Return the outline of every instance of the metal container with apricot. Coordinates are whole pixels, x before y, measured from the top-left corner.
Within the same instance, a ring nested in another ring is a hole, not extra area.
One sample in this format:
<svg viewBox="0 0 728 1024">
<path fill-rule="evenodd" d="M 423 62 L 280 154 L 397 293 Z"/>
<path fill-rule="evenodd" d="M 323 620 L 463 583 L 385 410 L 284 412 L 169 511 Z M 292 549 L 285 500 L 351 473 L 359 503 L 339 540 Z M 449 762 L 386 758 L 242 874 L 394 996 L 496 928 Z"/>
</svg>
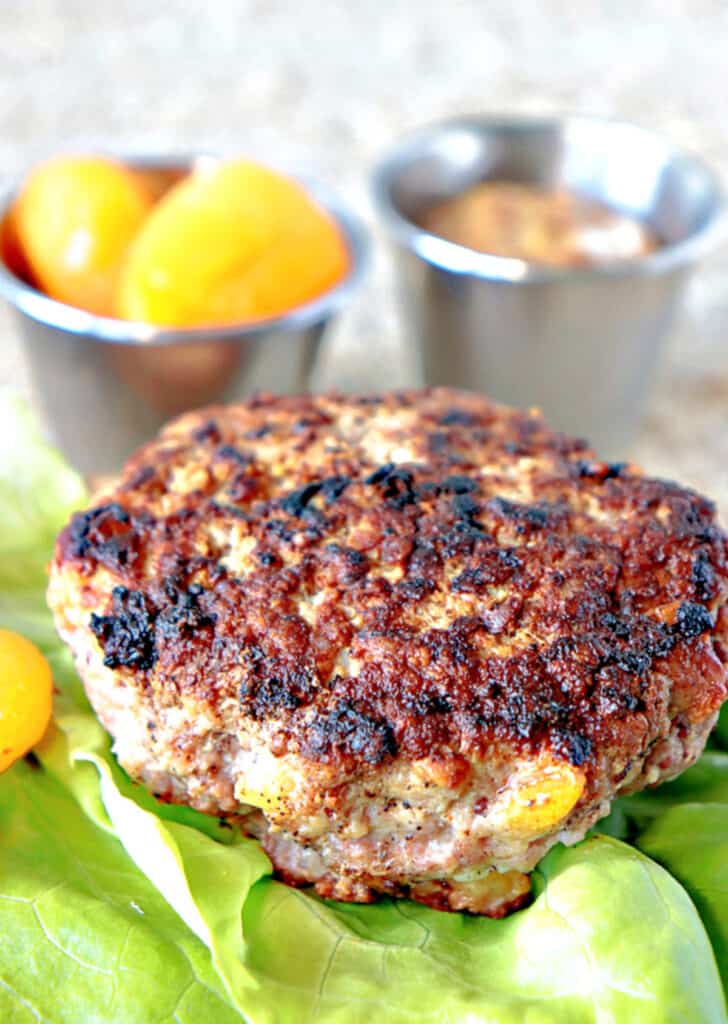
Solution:
<svg viewBox="0 0 728 1024">
<path fill-rule="evenodd" d="M 7 201 L 0 231 L 0 289 L 18 315 L 34 389 L 52 436 L 67 457 L 86 474 L 117 470 L 125 457 L 171 415 L 209 401 L 238 399 L 256 390 L 305 391 L 324 330 L 359 281 L 366 261 L 366 238 L 357 220 L 317 183 L 303 182 L 246 159 L 218 160 L 211 158 L 122 161 L 97 155 L 55 157 L 37 167 Z"/>
</svg>

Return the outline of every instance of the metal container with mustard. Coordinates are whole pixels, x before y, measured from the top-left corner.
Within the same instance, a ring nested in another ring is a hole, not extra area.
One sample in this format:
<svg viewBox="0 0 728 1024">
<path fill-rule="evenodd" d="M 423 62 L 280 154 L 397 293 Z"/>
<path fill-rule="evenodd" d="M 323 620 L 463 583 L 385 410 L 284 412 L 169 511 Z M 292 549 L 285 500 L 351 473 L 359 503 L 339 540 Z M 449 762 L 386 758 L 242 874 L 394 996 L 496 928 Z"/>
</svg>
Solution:
<svg viewBox="0 0 728 1024">
<path fill-rule="evenodd" d="M 626 123 L 590 117 L 528 118 L 474 116 L 456 118 L 427 127 L 397 143 L 378 165 L 373 176 L 374 201 L 395 246 L 404 319 L 419 351 L 424 382 L 482 390 L 492 397 L 519 406 L 539 406 L 560 429 L 589 437 L 606 454 L 622 455 L 635 435 L 660 349 L 672 323 L 689 273 L 714 240 L 726 204 L 720 182 L 699 159 L 679 151 L 656 134 Z"/>
</svg>

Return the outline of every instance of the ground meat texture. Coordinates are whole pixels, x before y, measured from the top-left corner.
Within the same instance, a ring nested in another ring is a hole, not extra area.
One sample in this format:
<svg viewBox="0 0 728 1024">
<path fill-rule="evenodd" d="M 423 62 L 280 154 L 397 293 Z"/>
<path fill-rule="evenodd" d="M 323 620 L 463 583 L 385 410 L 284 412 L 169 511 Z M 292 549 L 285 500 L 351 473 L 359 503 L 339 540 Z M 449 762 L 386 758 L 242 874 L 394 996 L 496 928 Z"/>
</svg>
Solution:
<svg viewBox="0 0 728 1024">
<path fill-rule="evenodd" d="M 125 769 L 160 797 L 229 818 L 260 839 L 280 877 L 339 899 L 367 901 L 382 893 L 413 898 L 441 908 L 500 915 L 528 900 L 530 869 L 556 841 L 574 843 L 608 810 L 613 797 L 674 776 L 698 758 L 726 693 L 728 550 L 710 501 L 673 483 L 649 479 L 631 464 L 601 462 L 584 443 L 550 431 L 537 413 L 508 410 L 475 395 L 435 389 L 365 396 L 257 397 L 245 404 L 208 409 L 179 418 L 134 456 L 88 510 L 77 513 L 58 538 L 48 594 L 59 632 L 71 647 L 88 694 Z"/>
</svg>

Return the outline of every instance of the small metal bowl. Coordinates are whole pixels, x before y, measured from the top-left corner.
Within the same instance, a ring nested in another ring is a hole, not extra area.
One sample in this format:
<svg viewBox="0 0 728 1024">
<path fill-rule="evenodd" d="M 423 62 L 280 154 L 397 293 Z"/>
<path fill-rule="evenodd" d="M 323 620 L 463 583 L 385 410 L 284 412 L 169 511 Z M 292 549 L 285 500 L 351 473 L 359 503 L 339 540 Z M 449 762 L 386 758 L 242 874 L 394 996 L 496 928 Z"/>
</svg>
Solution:
<svg viewBox="0 0 728 1024">
<path fill-rule="evenodd" d="M 556 427 L 592 440 L 607 455 L 622 454 L 634 437 L 661 346 L 670 325 L 690 269 L 714 241 L 725 210 L 724 192 L 715 175 L 702 163 L 655 134 L 623 122 L 587 117 L 518 119 L 511 117 L 472 116 L 453 119 L 427 127 L 401 141 L 377 166 L 372 177 L 374 203 L 396 248 L 403 312 L 419 351 L 425 383 L 479 389 L 502 401 L 523 407 L 539 406 Z M 645 257 L 584 268 L 553 268 L 477 252 L 428 233 L 416 223 L 429 208 L 487 178 L 564 188 L 634 217 L 650 226 L 663 244 Z"/>
<path fill-rule="evenodd" d="M 368 241 L 359 220 L 319 183 L 303 180 L 308 192 L 334 217 L 346 241 L 351 262 L 346 277 L 328 292 L 278 317 L 246 325 L 193 329 L 162 329 L 146 324 L 101 317 L 53 300 L 33 287 L 8 265 L 8 252 L 0 250 L 0 294 L 11 304 L 18 321 L 35 396 L 52 438 L 72 464 L 87 475 L 103 474 L 116 471 L 131 451 L 152 436 L 168 417 L 207 403 L 232 401 L 258 390 L 292 393 L 306 391 L 324 331 L 358 286 L 367 263 Z M 158 195 L 209 156 L 191 158 L 148 159 L 124 158 L 125 162 L 146 174 Z M 0 207 L 0 233 L 12 203 L 14 189 Z"/>
</svg>

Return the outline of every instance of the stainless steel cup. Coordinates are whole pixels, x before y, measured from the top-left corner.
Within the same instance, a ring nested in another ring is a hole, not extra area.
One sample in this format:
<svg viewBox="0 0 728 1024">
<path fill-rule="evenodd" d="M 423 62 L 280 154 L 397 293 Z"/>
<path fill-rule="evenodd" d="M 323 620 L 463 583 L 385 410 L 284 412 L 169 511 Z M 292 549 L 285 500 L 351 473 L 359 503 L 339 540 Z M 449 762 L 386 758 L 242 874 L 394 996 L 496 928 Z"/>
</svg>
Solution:
<svg viewBox="0 0 728 1024">
<path fill-rule="evenodd" d="M 430 126 L 401 141 L 376 167 L 373 177 L 373 199 L 396 248 L 403 312 L 421 357 L 425 383 L 482 390 L 497 400 L 524 407 L 539 406 L 558 429 L 590 438 L 606 456 L 624 453 L 635 433 L 661 345 L 672 322 L 688 274 L 716 234 L 726 204 L 721 185 L 707 166 L 653 133 L 623 122 L 585 117 L 519 119 L 475 116 L 454 119 Z M 663 244 L 644 258 L 583 269 L 550 268 L 476 252 L 427 233 L 416 222 L 428 208 L 486 178 L 561 187 L 598 200 L 649 224 Z"/>
<path fill-rule="evenodd" d="M 350 263 L 347 277 L 324 295 L 277 318 L 247 326 L 177 330 L 159 329 L 149 325 L 100 317 L 55 301 L 37 290 L 10 269 L 6 253 L 0 252 L 0 293 L 11 305 L 17 317 L 36 400 L 53 440 L 76 467 L 85 474 L 102 474 L 117 471 L 127 454 L 152 436 L 168 417 L 203 404 L 232 401 L 258 390 L 293 393 L 306 390 L 324 331 L 360 282 L 367 260 L 368 242 L 359 220 L 317 182 L 304 181 L 308 190 L 334 217 L 348 244 Z M 196 161 L 130 159 L 125 161 L 151 175 L 159 191 L 189 170 Z M 0 211 L 0 222 L 5 221 L 13 197 L 10 193 Z"/>
</svg>

